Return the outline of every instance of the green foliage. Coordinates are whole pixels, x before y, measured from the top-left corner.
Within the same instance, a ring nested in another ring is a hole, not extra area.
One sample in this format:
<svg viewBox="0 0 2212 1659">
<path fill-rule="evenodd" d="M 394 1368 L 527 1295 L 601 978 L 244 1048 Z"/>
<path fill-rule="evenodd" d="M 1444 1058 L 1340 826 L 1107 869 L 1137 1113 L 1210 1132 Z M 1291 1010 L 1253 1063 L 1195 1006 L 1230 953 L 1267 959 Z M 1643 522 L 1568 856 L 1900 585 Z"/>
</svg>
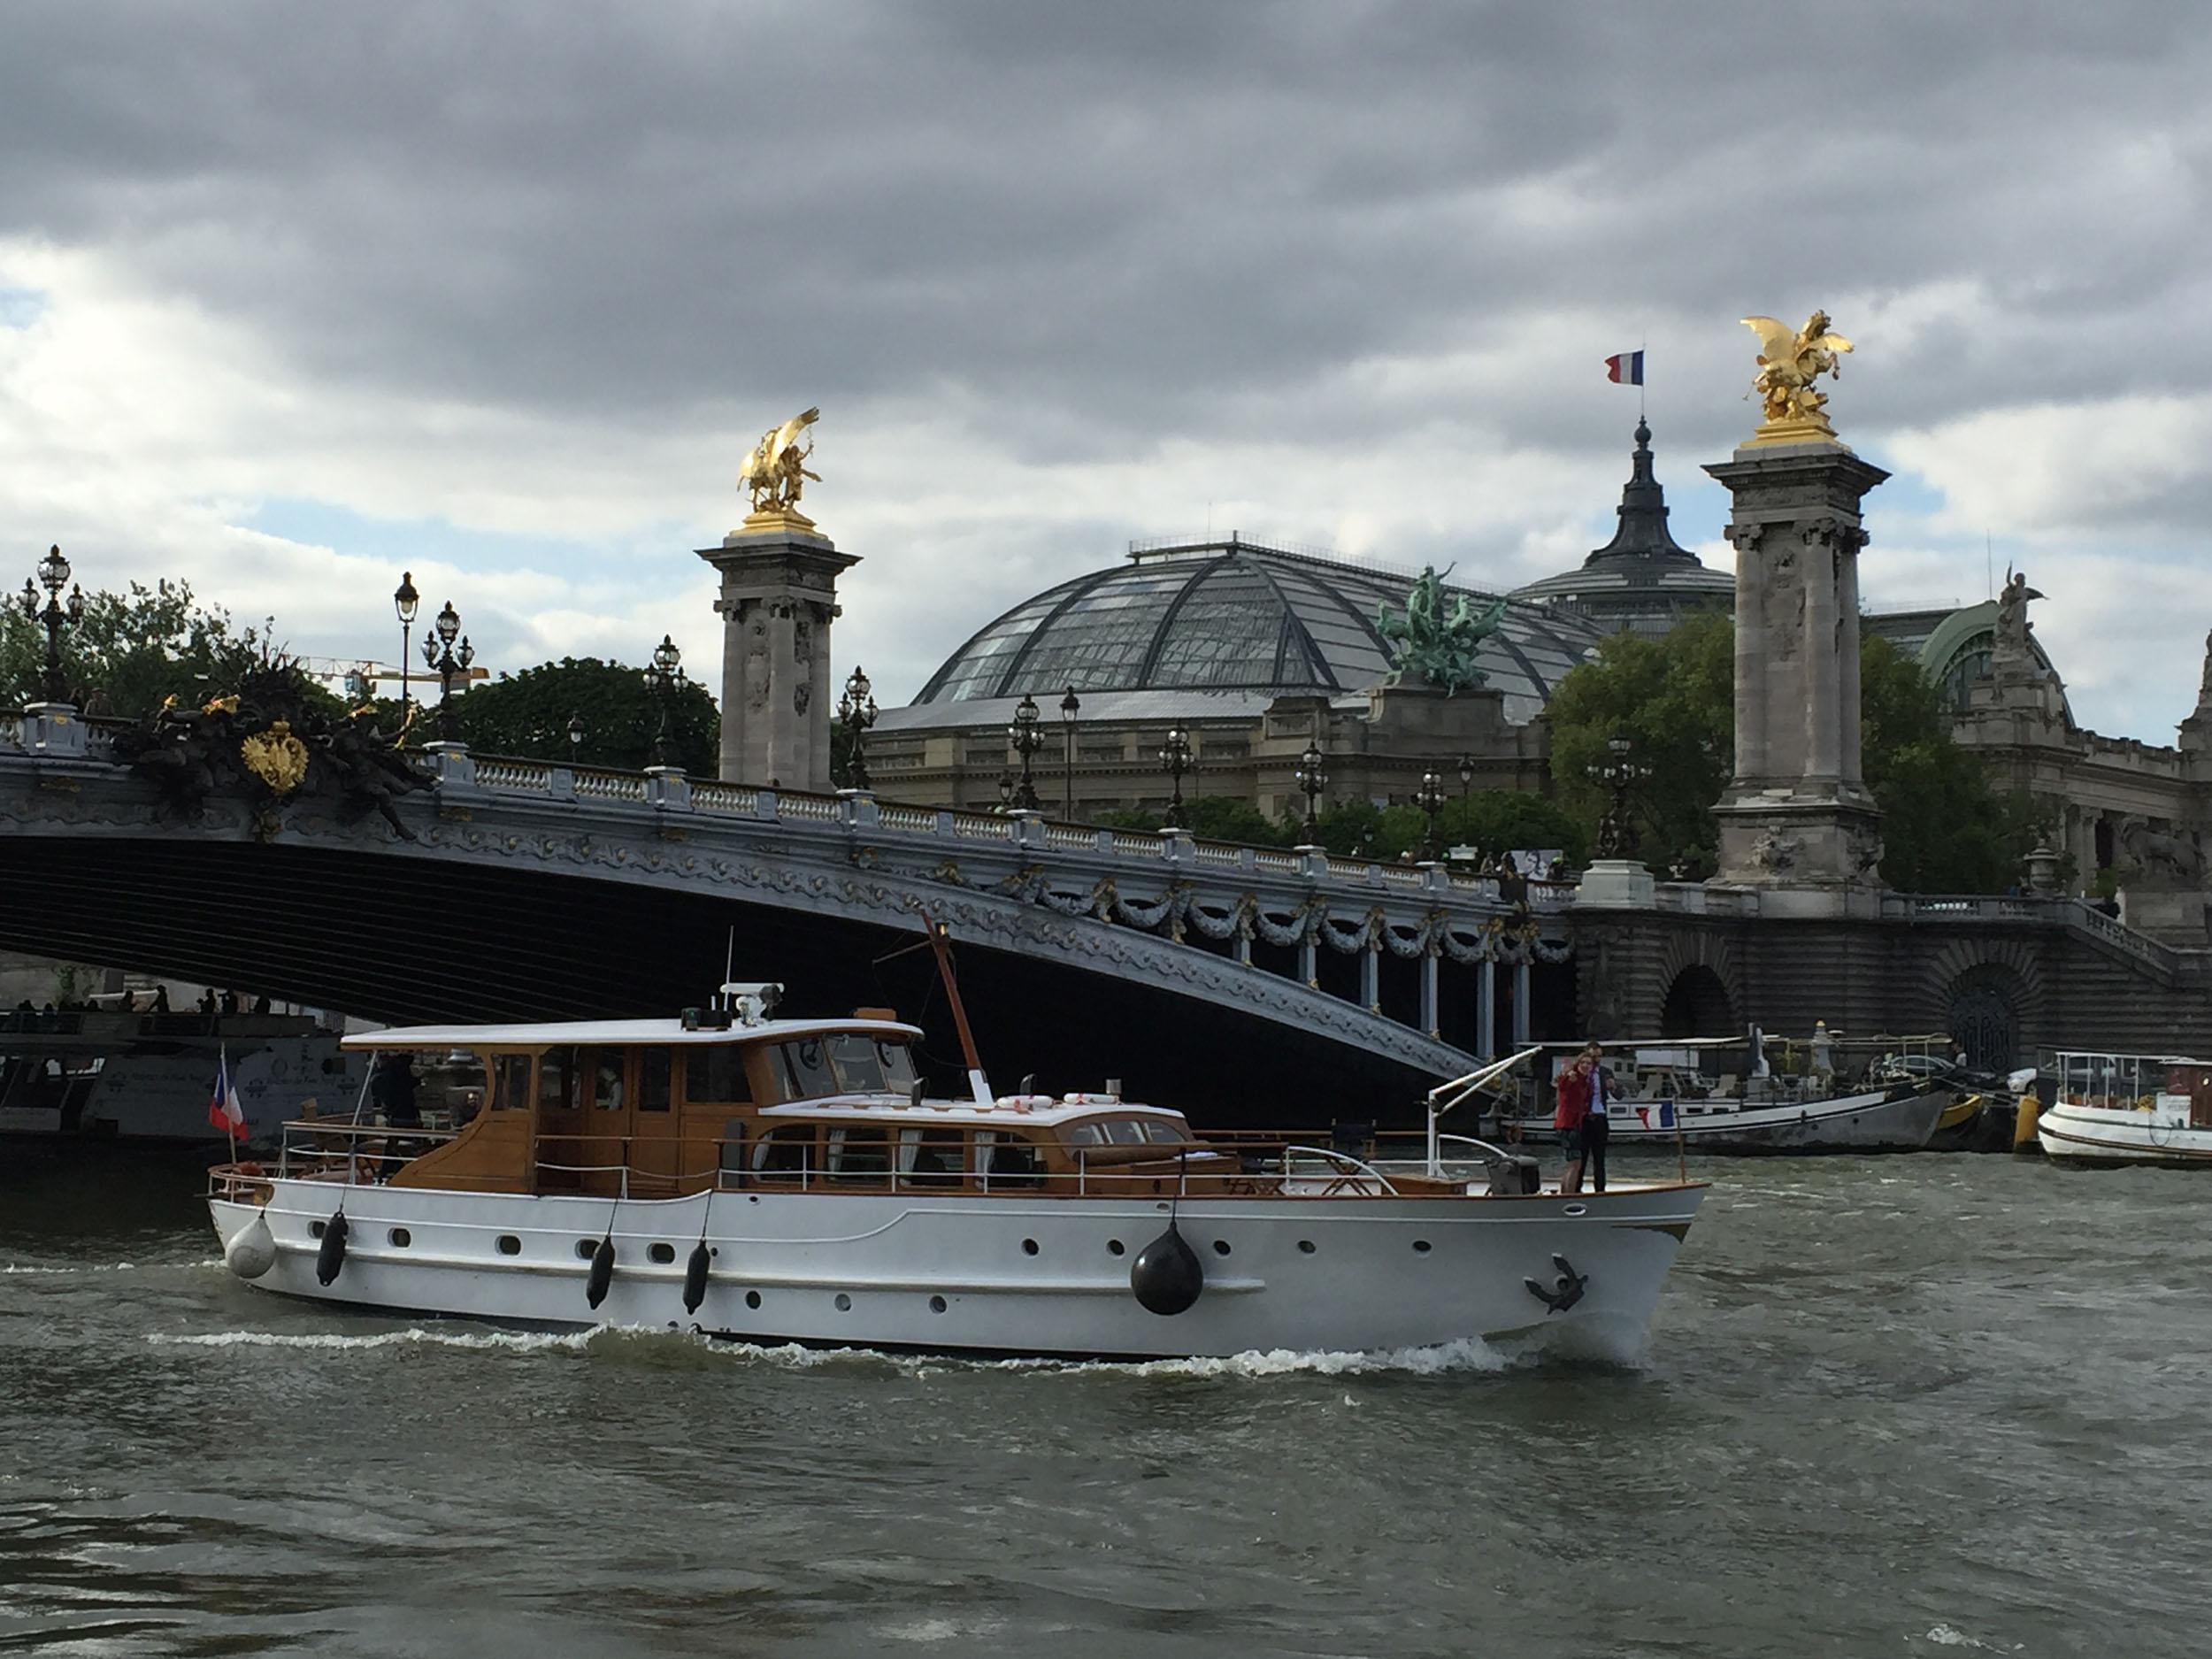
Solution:
<svg viewBox="0 0 2212 1659">
<path fill-rule="evenodd" d="M 1732 619 L 1723 613 L 1699 613 L 1661 637 L 1619 632 L 1601 642 L 1595 660 L 1578 665 L 1562 680 L 1548 710 L 1552 730 L 1552 770 L 1561 803 L 1582 829 L 1582 846 L 1591 845 L 1608 794 L 1590 775 L 1607 757 L 1609 739 L 1618 730 L 1630 737 L 1632 758 L 1651 771 L 1632 796 L 1631 811 L 1642 862 L 1663 873 L 1679 866 L 1695 877 L 1711 874 L 1717 854 L 1717 827 L 1712 810 L 1732 772 L 1733 634 Z"/>
<path fill-rule="evenodd" d="M 641 670 L 594 658 L 570 658 L 499 677 L 458 695 L 458 725 L 463 740 L 476 752 L 639 771 L 649 764 L 663 704 L 647 689 Z M 700 776 L 713 777 L 718 769 L 718 715 L 705 687 L 687 680 L 673 700 L 670 726 L 670 763 Z M 419 718 L 411 741 L 435 735 L 434 709 L 426 720 Z M 571 720 L 582 716 L 581 744 L 571 744 Z"/>
<path fill-rule="evenodd" d="M 197 603 L 188 583 L 164 580 L 152 589 L 134 582 L 125 594 L 97 591 L 86 595 L 82 621 L 65 630 L 61 648 L 64 672 L 73 695 L 88 712 L 133 719 L 149 718 L 169 696 L 193 704 L 238 688 L 247 672 L 280 657 L 273 641 L 273 622 L 238 629 L 227 611 Z M 12 707 L 41 699 L 46 641 L 43 626 L 26 616 L 18 602 L 0 611 L 0 694 Z"/>
<path fill-rule="evenodd" d="M 1615 730 L 1627 733 L 1633 758 L 1652 771 L 1631 798 L 1642 861 L 1659 871 L 1680 867 L 1695 876 L 1712 873 L 1718 844 L 1712 811 L 1732 768 L 1733 632 L 1731 618 L 1713 614 L 1690 618 L 1663 637 L 1616 634 L 1601 645 L 1596 660 L 1578 666 L 1563 679 L 1548 710 L 1553 730 L 1552 767 L 1562 803 L 1593 833 L 1607 792 L 1590 778 Z M 2000 796 L 1983 765 L 1953 742 L 1943 722 L 1939 691 L 1887 641 L 1866 634 L 1861 646 L 1863 760 L 1867 784 L 1884 810 L 1882 879 L 1908 892 L 2001 892 L 2019 879 L 2020 861 L 2036 838 L 2040 813 L 2031 799 Z"/>
</svg>

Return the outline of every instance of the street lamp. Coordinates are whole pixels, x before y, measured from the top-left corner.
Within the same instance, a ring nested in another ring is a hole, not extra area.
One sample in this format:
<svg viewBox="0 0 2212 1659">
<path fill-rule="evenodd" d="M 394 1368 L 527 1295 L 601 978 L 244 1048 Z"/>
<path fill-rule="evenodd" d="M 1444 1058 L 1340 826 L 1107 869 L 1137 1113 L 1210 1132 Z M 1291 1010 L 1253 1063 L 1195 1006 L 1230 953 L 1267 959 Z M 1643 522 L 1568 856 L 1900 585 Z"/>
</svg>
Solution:
<svg viewBox="0 0 2212 1659">
<path fill-rule="evenodd" d="M 419 594 L 411 581 L 411 572 L 403 571 L 402 583 L 393 595 L 396 612 L 403 628 L 403 649 L 400 657 L 403 680 L 400 717 L 401 742 L 404 741 L 409 712 L 409 680 L 411 650 L 411 626 L 419 610 Z"/>
<path fill-rule="evenodd" d="M 1002 769 L 997 785 L 999 799 L 998 812 L 1003 814 L 1010 812 L 1013 807 L 1015 793 L 1015 780 L 1010 769 Z"/>
<path fill-rule="evenodd" d="M 66 703 L 69 693 L 61 663 L 59 643 L 62 627 L 81 624 L 85 603 L 80 588 L 71 584 L 71 566 L 56 544 L 36 566 L 37 580 L 46 590 L 47 597 L 42 611 L 33 580 L 27 579 L 20 600 L 26 616 L 35 623 L 43 623 L 47 637 L 47 649 L 42 680 L 43 700 L 50 703 Z M 71 595 L 65 609 L 58 596 L 65 585 L 71 585 Z"/>
<path fill-rule="evenodd" d="M 1458 832 L 1462 837 L 1472 838 L 1468 807 L 1469 794 L 1476 768 L 1471 757 L 1464 754 L 1458 760 L 1457 773 L 1462 787 L 1462 811 Z"/>
<path fill-rule="evenodd" d="M 572 713 L 567 727 L 567 736 L 571 746 L 572 769 L 579 764 L 581 746 L 586 734 L 586 726 L 580 710 Z"/>
<path fill-rule="evenodd" d="M 1010 741 L 1020 758 L 1021 772 L 1011 804 L 1018 809 L 1032 811 L 1038 810 L 1041 803 L 1033 785 L 1033 757 L 1043 740 L 1038 727 L 1041 709 L 1033 697 L 1025 693 L 1016 708 L 1009 731 Z"/>
<path fill-rule="evenodd" d="M 439 717 L 441 740 L 447 744 L 458 742 L 457 718 L 451 695 L 453 680 L 465 676 L 473 659 L 472 649 L 467 638 L 460 634 L 460 618 L 449 600 L 434 620 L 433 634 L 425 639 L 424 654 L 426 664 L 440 680 L 442 691 Z M 457 636 L 460 636 L 457 650 L 454 648 Z"/>
<path fill-rule="evenodd" d="M 1076 754 L 1077 724 L 1081 703 L 1071 684 L 1059 704 L 1064 722 L 1065 742 L 1064 758 L 1066 780 L 1065 817 L 1071 822 L 1074 821 L 1073 794 Z"/>
<path fill-rule="evenodd" d="M 1438 833 L 1438 816 L 1444 803 L 1441 779 L 1434 770 L 1425 771 L 1416 801 L 1426 816 L 1426 829 L 1422 850 L 1424 860 L 1432 861 L 1440 856 L 1440 844 Z"/>
<path fill-rule="evenodd" d="M 1304 833 L 1306 845 L 1318 845 L 1317 801 L 1325 789 L 1327 781 L 1323 756 L 1315 744 L 1310 743 L 1299 759 L 1294 774 L 1298 787 L 1306 799 Z"/>
<path fill-rule="evenodd" d="M 1608 758 L 1588 769 L 1590 776 L 1609 792 L 1609 804 L 1599 823 L 1595 856 L 1601 859 L 1625 859 L 1634 856 L 1637 838 L 1629 814 L 1628 796 L 1634 787 L 1650 774 L 1650 769 L 1631 759 L 1632 741 L 1624 729 L 1617 728 L 1607 742 Z"/>
<path fill-rule="evenodd" d="M 872 692 L 872 682 L 856 664 L 837 707 L 837 716 L 849 738 L 848 772 L 850 787 L 860 791 L 872 787 L 864 758 L 865 733 L 875 724 L 879 711 Z"/>
<path fill-rule="evenodd" d="M 1182 779 L 1185 772 L 1194 768 L 1194 754 L 1187 733 L 1179 725 L 1169 727 L 1160 754 L 1161 764 L 1171 778 L 1171 800 L 1165 819 L 1166 827 L 1180 829 L 1184 825 L 1184 805 L 1182 795 Z"/>
<path fill-rule="evenodd" d="M 658 725 L 651 752 L 653 767 L 668 767 L 673 704 L 685 682 L 679 649 L 674 646 L 672 636 L 664 634 L 663 641 L 653 649 L 649 667 L 642 672 L 643 684 L 659 705 Z"/>
</svg>

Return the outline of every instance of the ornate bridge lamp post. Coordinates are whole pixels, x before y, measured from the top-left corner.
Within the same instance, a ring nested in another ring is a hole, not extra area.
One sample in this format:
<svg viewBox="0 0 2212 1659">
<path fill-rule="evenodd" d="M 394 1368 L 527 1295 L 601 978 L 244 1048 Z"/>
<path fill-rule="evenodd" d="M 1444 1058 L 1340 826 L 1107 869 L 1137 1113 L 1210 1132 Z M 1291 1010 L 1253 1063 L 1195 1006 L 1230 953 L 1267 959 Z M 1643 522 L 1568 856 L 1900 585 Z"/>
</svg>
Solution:
<svg viewBox="0 0 2212 1659">
<path fill-rule="evenodd" d="M 1445 801 L 1441 779 L 1434 770 L 1425 771 L 1415 801 L 1426 816 L 1426 827 L 1421 855 L 1425 861 L 1433 861 L 1440 856 L 1440 842 L 1438 826 L 1438 818 Z"/>
<path fill-rule="evenodd" d="M 1164 820 L 1167 827 L 1182 829 L 1185 819 L 1182 784 L 1184 773 L 1194 768 L 1194 752 L 1187 734 L 1179 724 L 1169 728 L 1160 753 L 1161 764 L 1171 779 L 1171 801 Z"/>
<path fill-rule="evenodd" d="M 411 581 L 411 572 L 403 571 L 403 582 L 393 595 L 396 613 L 403 627 L 403 648 L 400 658 L 402 672 L 402 692 L 400 715 L 401 741 L 403 744 L 408 722 L 410 689 L 409 680 L 411 652 L 411 626 L 418 613 L 420 595 Z"/>
<path fill-rule="evenodd" d="M 649 665 L 642 672 L 643 682 L 659 707 L 658 724 L 651 752 L 653 768 L 669 768 L 673 705 L 685 683 L 679 649 L 673 645 L 672 637 L 664 634 L 664 639 L 652 651 Z"/>
<path fill-rule="evenodd" d="M 62 668 L 59 642 L 63 627 L 81 624 L 85 606 L 81 589 L 71 583 L 71 566 L 56 544 L 36 566 L 38 584 L 45 588 L 47 597 L 42 611 L 32 580 L 27 577 L 19 600 L 26 616 L 34 622 L 43 624 L 48 640 L 42 679 L 42 696 L 47 703 L 65 704 L 69 702 L 67 682 Z M 66 608 L 58 596 L 65 584 L 72 587 Z"/>
<path fill-rule="evenodd" d="M 1608 758 L 1589 769 L 1589 775 L 1609 791 L 1609 803 L 1598 827 L 1596 855 L 1600 859 L 1622 860 L 1634 857 L 1637 840 L 1629 812 L 1629 793 L 1650 773 L 1650 768 L 1631 759 L 1632 741 L 1624 730 L 1617 729 L 1607 741 Z"/>
<path fill-rule="evenodd" d="M 450 693 L 454 679 L 465 676 L 473 659 L 472 649 L 466 636 L 460 634 L 460 618 L 449 600 L 435 618 L 432 634 L 425 641 L 424 654 L 428 669 L 440 679 L 442 695 L 439 710 L 440 738 L 444 744 L 458 744 L 457 712 Z M 457 636 L 459 640 L 457 651 L 454 647 Z"/>
<path fill-rule="evenodd" d="M 1033 757 L 1044 739 L 1039 728 L 1040 710 L 1033 696 L 1025 694 L 1016 709 L 1009 732 L 1010 741 L 1019 757 L 1021 769 L 1018 782 L 1012 795 L 1011 804 L 1017 810 L 1037 811 L 1041 804 L 1033 786 Z"/>
<path fill-rule="evenodd" d="M 1304 838 L 1306 845 L 1318 845 L 1317 800 L 1325 789 L 1327 782 L 1323 754 L 1310 742 L 1299 759 L 1294 774 L 1298 787 L 1305 798 Z"/>
<path fill-rule="evenodd" d="M 567 734 L 571 748 L 572 770 L 579 764 L 581 746 L 586 734 L 586 726 L 580 710 L 572 713 L 567 726 Z"/>
<path fill-rule="evenodd" d="M 1076 753 L 1077 725 L 1081 703 L 1071 684 L 1059 705 L 1063 719 L 1065 742 L 1064 757 L 1066 786 L 1064 810 L 1066 819 L 1071 822 L 1074 821 L 1073 797 Z"/>
<path fill-rule="evenodd" d="M 867 791 L 872 787 L 864 757 L 865 734 L 876 722 L 879 712 L 872 693 L 872 682 L 856 664 L 838 704 L 836 714 L 849 739 L 848 773 L 851 788 Z"/>
</svg>

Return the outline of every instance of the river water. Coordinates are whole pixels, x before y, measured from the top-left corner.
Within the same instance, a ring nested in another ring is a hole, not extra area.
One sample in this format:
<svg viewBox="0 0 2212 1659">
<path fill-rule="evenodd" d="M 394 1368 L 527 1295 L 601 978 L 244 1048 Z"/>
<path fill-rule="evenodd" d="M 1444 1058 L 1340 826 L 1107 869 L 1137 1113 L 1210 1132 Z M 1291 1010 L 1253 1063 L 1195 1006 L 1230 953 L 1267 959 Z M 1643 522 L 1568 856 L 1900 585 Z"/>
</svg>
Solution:
<svg viewBox="0 0 2212 1659">
<path fill-rule="evenodd" d="M 1714 1192 L 1677 1265 L 1644 1362 L 1632 1369 L 1517 1363 L 1480 1348 L 1374 1361 L 1325 1356 L 1134 1366 L 1024 1365 L 752 1351 L 656 1333 L 546 1338 L 326 1311 L 247 1289 L 219 1265 L 190 1169 L 153 1158 L 53 1159 L 6 1152 L 0 1174 L 0 1651 L 56 1654 L 577 1655 L 1732 1655 L 2203 1654 L 2212 1592 L 2212 1182 L 2170 1171 L 2070 1172 L 2001 1156 L 1713 1160 Z"/>
</svg>

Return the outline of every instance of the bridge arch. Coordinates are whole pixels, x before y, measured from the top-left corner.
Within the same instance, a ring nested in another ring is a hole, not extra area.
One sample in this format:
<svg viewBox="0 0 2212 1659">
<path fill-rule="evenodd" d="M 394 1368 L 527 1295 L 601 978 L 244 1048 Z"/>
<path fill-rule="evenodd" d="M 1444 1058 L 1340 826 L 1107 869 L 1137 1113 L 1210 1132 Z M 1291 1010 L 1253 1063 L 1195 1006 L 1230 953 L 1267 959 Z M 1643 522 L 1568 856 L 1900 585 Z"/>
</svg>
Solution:
<svg viewBox="0 0 2212 1659">
<path fill-rule="evenodd" d="M 1659 956 L 1660 1034 L 1671 1037 L 1718 1037 L 1739 1035 L 1743 1029 L 1744 1008 L 1735 954 L 1726 941 L 1704 933 L 1677 933 Z"/>
<path fill-rule="evenodd" d="M 1983 1070 L 2008 1071 L 2030 1058 L 2047 1011 L 2047 989 L 2042 965 L 2034 951 L 2022 941 L 2008 940 L 1990 941 L 1955 941 L 1932 953 L 1922 975 L 1922 999 L 1934 1025 L 1947 1032 L 1971 1065 Z"/>
</svg>

